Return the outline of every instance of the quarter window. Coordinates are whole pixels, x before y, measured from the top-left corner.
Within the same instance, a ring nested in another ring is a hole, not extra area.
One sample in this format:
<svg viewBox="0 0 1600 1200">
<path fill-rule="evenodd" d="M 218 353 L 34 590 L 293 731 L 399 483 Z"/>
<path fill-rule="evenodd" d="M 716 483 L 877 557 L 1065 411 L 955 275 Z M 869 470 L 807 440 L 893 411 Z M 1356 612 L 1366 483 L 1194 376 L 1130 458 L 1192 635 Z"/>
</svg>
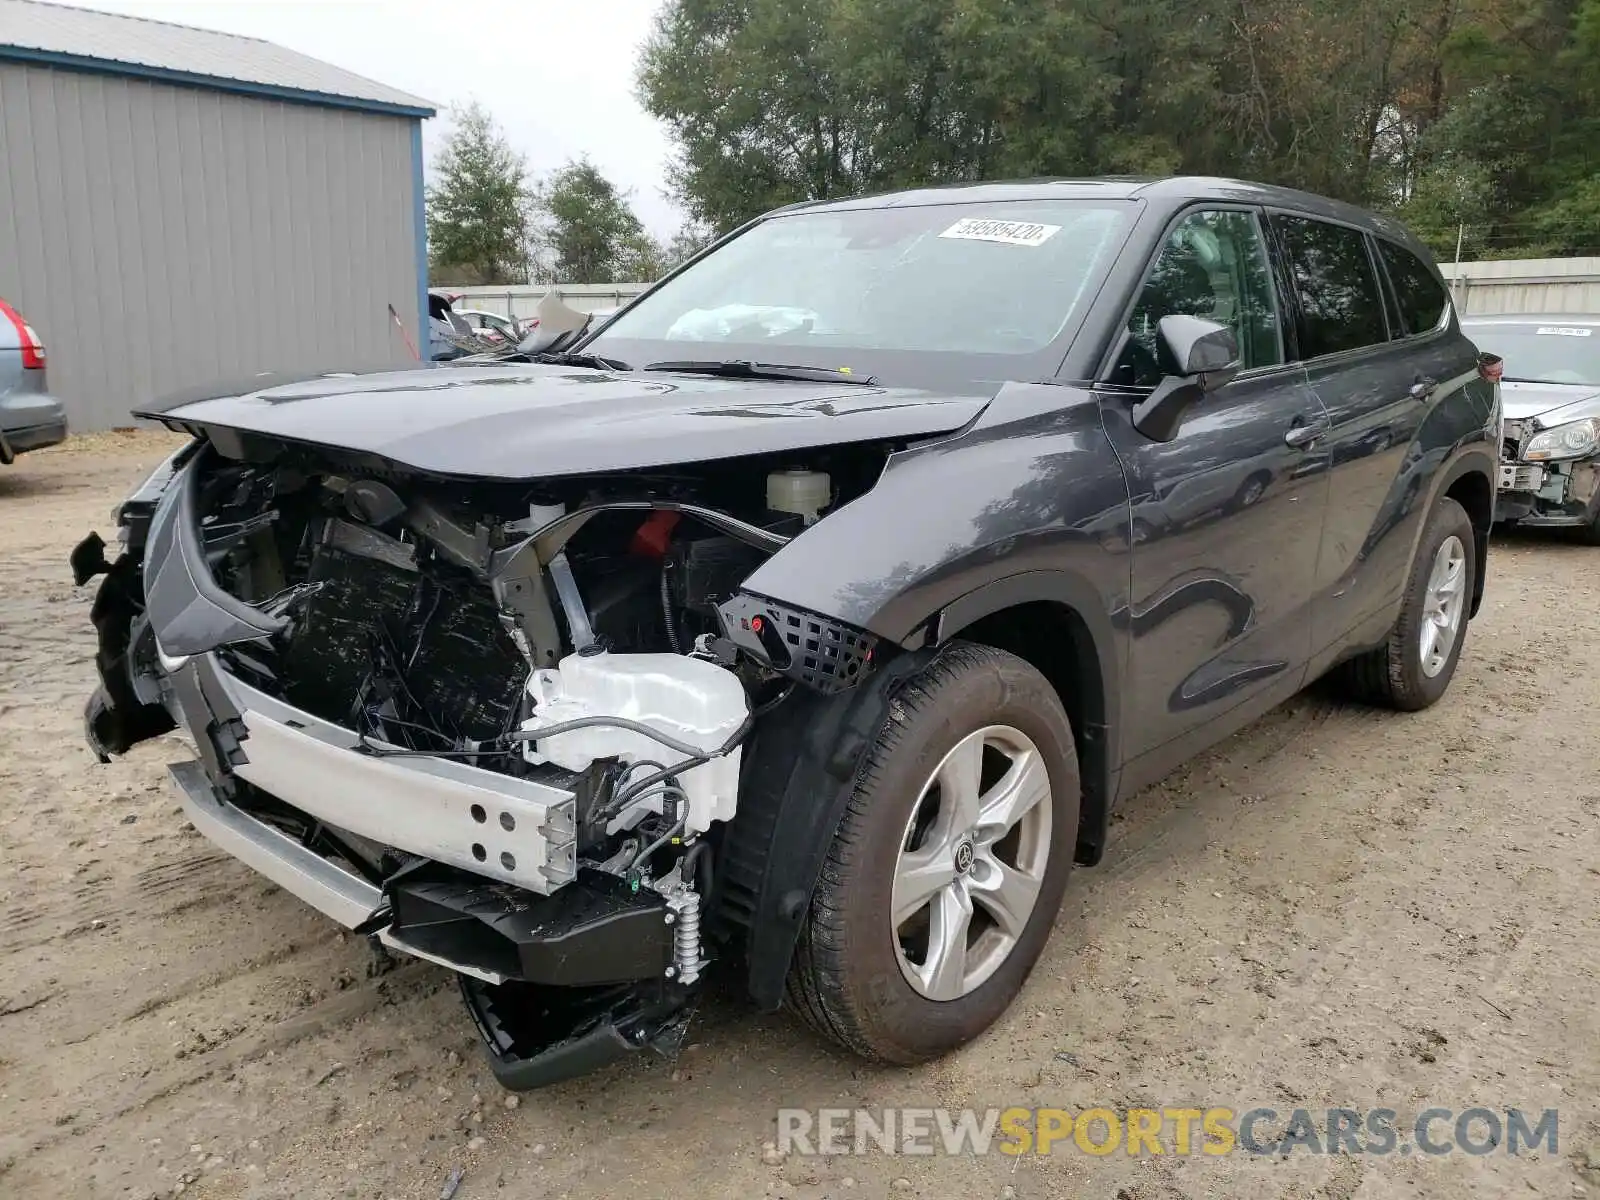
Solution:
<svg viewBox="0 0 1600 1200">
<path fill-rule="evenodd" d="M 1443 316 L 1448 299 L 1447 293 L 1434 274 L 1420 259 L 1404 248 L 1379 240 L 1377 244 L 1398 300 L 1402 336 L 1423 334 L 1435 329 Z"/>
<path fill-rule="evenodd" d="M 1383 343 L 1388 339 L 1383 301 L 1364 234 L 1358 230 L 1308 218 L 1280 216 L 1274 219 L 1283 240 L 1304 320 L 1302 357 L 1309 359 Z"/>
<path fill-rule="evenodd" d="M 1127 343 L 1113 375 L 1113 382 L 1135 386 L 1155 386 L 1165 373 L 1157 351 L 1157 329 L 1160 319 L 1173 314 L 1201 317 L 1231 327 L 1238 339 L 1243 370 L 1272 366 L 1284 362 L 1283 346 L 1272 280 L 1263 238 L 1255 215 L 1246 211 L 1220 210 L 1193 212 L 1173 228 L 1159 254 L 1130 319 Z"/>
</svg>

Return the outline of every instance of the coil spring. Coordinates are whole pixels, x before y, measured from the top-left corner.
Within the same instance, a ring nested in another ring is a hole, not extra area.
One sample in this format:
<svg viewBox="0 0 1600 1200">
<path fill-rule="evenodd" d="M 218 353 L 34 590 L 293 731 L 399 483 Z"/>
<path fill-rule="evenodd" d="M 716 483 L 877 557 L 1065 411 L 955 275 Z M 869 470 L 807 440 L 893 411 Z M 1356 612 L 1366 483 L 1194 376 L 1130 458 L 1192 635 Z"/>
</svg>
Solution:
<svg viewBox="0 0 1600 1200">
<path fill-rule="evenodd" d="M 695 983 L 701 971 L 700 898 L 696 893 L 690 891 L 677 898 L 673 906 L 675 917 L 674 937 L 675 963 L 678 981 L 685 985 Z"/>
</svg>

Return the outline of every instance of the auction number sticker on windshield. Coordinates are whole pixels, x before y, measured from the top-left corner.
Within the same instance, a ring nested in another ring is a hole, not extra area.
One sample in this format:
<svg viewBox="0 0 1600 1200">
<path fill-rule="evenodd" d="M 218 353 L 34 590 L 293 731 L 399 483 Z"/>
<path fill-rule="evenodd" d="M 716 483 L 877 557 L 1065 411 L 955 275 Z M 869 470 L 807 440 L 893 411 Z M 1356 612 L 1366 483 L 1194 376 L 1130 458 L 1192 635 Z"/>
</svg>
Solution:
<svg viewBox="0 0 1600 1200">
<path fill-rule="evenodd" d="M 1062 226 L 1019 221 L 976 218 L 963 218 L 940 234 L 941 238 L 987 241 L 1034 247 L 1039 246 L 1060 230 Z"/>
<path fill-rule="evenodd" d="M 1591 336 L 1593 332 L 1592 328 L 1586 327 L 1569 327 L 1547 326 L 1536 329 L 1536 335 L 1548 335 L 1586 337 Z"/>
</svg>

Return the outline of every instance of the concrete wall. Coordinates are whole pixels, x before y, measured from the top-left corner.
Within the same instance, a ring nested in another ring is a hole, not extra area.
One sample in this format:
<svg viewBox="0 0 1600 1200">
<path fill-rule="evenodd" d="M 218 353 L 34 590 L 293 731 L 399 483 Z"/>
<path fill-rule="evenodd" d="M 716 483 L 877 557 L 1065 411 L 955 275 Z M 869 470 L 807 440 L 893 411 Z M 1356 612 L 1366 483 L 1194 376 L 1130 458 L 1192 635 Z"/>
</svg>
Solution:
<svg viewBox="0 0 1600 1200">
<path fill-rule="evenodd" d="M 315 370 L 411 361 L 412 356 L 387 309 L 393 305 L 413 343 L 419 336 L 418 160 L 418 121 L 53 67 L 0 62 L 0 294 L 23 312 L 47 344 L 49 389 L 65 401 L 73 427 L 82 430 L 129 424 L 128 409 L 181 388 L 273 370 Z"/>
<path fill-rule="evenodd" d="M 564 303 L 581 312 L 618 307 L 642 293 L 651 285 L 646 283 L 526 285 L 438 286 L 432 289 L 441 293 L 462 296 L 454 305 L 459 308 L 479 309 L 509 317 L 524 318 L 534 316 L 539 300 L 549 291 L 554 290 Z"/>
<path fill-rule="evenodd" d="M 1577 313 L 1600 314 L 1600 258 L 1513 260 L 1441 264 L 1444 279 L 1451 285 L 1459 311 L 1472 314 L 1519 313 Z M 443 287 L 436 290 L 464 295 L 459 307 L 477 308 L 521 318 L 532 315 L 546 286 L 497 286 Z M 647 289 L 647 283 L 563 284 L 551 285 L 567 304 L 582 311 L 619 306 Z"/>
<path fill-rule="evenodd" d="M 1600 257 L 1585 257 L 1564 259 L 1510 260 L 1441 264 L 1441 270 L 1454 295 L 1459 312 L 1476 315 L 1532 313 L 1600 314 Z"/>
</svg>

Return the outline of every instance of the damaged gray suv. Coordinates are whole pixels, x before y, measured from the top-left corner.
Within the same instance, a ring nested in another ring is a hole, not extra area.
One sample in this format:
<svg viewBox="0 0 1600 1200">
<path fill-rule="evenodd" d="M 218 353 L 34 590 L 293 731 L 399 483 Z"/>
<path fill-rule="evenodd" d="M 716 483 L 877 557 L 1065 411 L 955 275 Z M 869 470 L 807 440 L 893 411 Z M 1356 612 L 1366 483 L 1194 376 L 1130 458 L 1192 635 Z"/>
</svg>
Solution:
<svg viewBox="0 0 1600 1200">
<path fill-rule="evenodd" d="M 1449 685 L 1482 593 L 1499 446 L 1499 397 L 1421 245 L 1392 221 L 1299 193 L 1214 179 L 978 185 L 787 208 L 740 228 L 595 329 L 547 304 L 537 334 L 506 361 L 296 380 L 143 412 L 193 439 L 119 507 L 115 560 L 93 534 L 72 555 L 78 582 L 104 575 L 93 609 L 101 684 L 86 711 L 88 739 L 103 759 L 178 726 L 198 754 L 172 770 L 188 816 L 204 835 L 342 925 L 456 972 L 498 1078 L 509 1088 L 539 1087 L 646 1045 L 671 1050 L 709 977 L 721 972 L 767 1009 L 787 1001 L 826 1036 L 879 1062 L 922 1062 L 973 1039 L 1004 1014 L 1047 943 L 1072 867 L 1101 859 L 1112 805 L 1333 670 L 1366 699 L 1402 710 L 1434 704 Z"/>
</svg>

